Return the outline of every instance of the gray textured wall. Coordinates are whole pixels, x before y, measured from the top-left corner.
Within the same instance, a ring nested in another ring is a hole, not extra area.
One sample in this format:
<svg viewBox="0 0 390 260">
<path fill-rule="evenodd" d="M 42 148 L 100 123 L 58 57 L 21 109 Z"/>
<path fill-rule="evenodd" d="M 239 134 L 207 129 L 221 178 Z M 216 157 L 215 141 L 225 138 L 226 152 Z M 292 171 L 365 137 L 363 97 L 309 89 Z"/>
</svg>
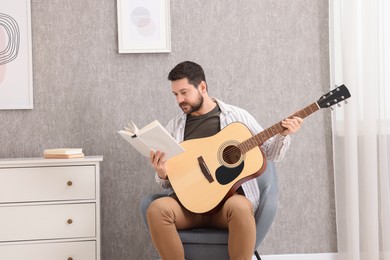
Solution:
<svg viewBox="0 0 390 260">
<path fill-rule="evenodd" d="M 102 206 L 102 254 L 104 260 L 149 259 L 157 257 L 141 219 L 138 206 L 141 197 L 159 189 L 153 179 L 153 172 L 146 159 L 142 157 L 116 133 L 130 118 L 142 126 L 156 118 L 165 124 L 177 110 L 166 76 L 173 66 L 182 60 L 193 60 L 203 65 L 207 75 L 211 95 L 249 110 L 263 126 L 267 127 L 316 100 L 329 86 L 328 34 L 328 4 L 326 0 L 193 0 L 171 1 L 172 39 L 172 52 L 168 54 L 118 54 L 117 39 L 116 0 L 32 0 L 33 71 L 34 75 L 34 110 L 0 111 L 0 157 L 40 157 L 45 148 L 68 146 L 83 147 L 87 155 L 103 155 L 101 190 Z M 260 249 L 262 254 L 337 252 L 334 200 L 330 112 L 320 111 L 307 119 L 301 132 L 293 137 L 292 146 L 284 161 L 277 165 L 281 193 L 279 211 L 269 234 Z"/>
</svg>

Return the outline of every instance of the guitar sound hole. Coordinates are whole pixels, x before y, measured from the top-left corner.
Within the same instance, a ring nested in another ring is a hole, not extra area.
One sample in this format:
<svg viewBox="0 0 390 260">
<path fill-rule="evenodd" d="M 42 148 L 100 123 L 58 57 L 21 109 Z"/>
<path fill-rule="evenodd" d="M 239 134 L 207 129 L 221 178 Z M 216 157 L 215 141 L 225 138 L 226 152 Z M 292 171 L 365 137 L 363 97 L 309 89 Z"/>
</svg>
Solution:
<svg viewBox="0 0 390 260">
<path fill-rule="evenodd" d="M 229 146 L 228 146 L 224 149 L 222 157 L 224 161 L 228 164 L 233 164 L 237 163 L 240 159 L 241 157 L 241 153 L 238 147 L 231 145 Z"/>
</svg>

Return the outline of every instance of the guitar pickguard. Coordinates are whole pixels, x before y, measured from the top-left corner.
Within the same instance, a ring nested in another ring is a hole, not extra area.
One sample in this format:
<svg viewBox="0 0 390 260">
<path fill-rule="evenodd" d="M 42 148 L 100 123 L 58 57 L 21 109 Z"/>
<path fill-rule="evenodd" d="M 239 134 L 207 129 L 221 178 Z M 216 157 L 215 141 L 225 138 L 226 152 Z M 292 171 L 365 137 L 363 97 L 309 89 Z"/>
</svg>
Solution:
<svg viewBox="0 0 390 260">
<path fill-rule="evenodd" d="M 236 167 L 232 168 L 224 166 L 223 165 L 217 168 L 215 178 L 216 176 L 217 181 L 222 185 L 225 185 L 230 183 L 238 177 L 241 173 L 244 167 L 244 161 L 243 161 Z"/>
</svg>

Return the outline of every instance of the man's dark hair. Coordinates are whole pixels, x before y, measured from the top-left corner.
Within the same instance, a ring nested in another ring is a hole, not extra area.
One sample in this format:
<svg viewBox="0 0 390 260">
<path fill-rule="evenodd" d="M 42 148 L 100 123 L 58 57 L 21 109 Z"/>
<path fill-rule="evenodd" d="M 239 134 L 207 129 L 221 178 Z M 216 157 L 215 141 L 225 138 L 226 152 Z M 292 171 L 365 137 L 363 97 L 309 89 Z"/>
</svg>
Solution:
<svg viewBox="0 0 390 260">
<path fill-rule="evenodd" d="M 191 83 L 196 89 L 201 82 L 201 81 L 205 81 L 206 82 L 205 74 L 203 68 L 199 65 L 193 62 L 189 61 L 184 61 L 175 66 L 170 72 L 168 76 L 168 80 L 172 81 L 179 80 L 185 78 L 187 78 L 190 85 Z"/>
</svg>

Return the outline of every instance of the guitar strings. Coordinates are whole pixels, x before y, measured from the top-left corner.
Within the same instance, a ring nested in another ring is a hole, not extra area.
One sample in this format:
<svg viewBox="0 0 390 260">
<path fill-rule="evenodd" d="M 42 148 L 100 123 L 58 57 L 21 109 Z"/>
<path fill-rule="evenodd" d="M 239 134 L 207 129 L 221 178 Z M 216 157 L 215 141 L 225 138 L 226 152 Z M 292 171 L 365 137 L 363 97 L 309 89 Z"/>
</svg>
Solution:
<svg viewBox="0 0 390 260">
<path fill-rule="evenodd" d="M 257 146 L 259 146 L 259 143 L 263 143 L 267 140 L 271 138 L 278 133 L 283 132 L 286 128 L 283 127 L 279 121 L 278 123 L 268 128 L 246 140 L 234 146 L 239 149 L 241 155 L 242 155 L 251 150 Z M 312 104 L 297 112 L 287 118 L 293 118 L 294 116 L 298 116 L 304 118 L 318 110 L 312 108 L 317 108 L 317 103 L 312 103 Z M 236 151 L 231 151 L 232 149 L 222 151 L 222 159 L 224 155 L 230 157 L 236 154 Z"/>
</svg>

